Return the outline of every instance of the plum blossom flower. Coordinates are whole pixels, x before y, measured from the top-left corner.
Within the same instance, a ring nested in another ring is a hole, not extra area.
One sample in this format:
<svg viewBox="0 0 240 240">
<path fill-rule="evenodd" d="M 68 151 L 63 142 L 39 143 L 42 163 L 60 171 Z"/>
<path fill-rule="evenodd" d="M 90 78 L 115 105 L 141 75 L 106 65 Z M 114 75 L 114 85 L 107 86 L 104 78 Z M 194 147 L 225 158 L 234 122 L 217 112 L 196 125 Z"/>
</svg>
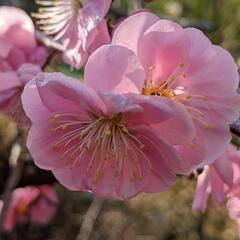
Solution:
<svg viewBox="0 0 240 240">
<path fill-rule="evenodd" d="M 27 142 L 27 146 L 36 164 L 41 168 L 51 170 L 60 183 L 72 190 L 91 191 L 98 197 L 117 199 L 124 199 L 132 197 L 141 192 L 153 192 L 162 191 L 175 183 L 176 173 L 182 171 L 182 161 L 177 155 L 174 148 L 159 134 L 149 126 L 153 123 L 158 123 L 160 128 L 167 128 L 167 123 L 176 118 L 183 124 L 181 129 L 176 129 L 175 134 L 179 136 L 190 131 L 188 123 L 184 124 L 182 113 L 164 102 L 157 102 L 147 96 L 139 96 L 138 91 L 144 80 L 144 72 L 132 51 L 118 47 L 123 59 L 116 58 L 115 53 L 112 54 L 112 46 L 102 46 L 107 54 L 103 56 L 98 55 L 99 49 L 90 57 L 85 70 L 85 85 L 72 78 L 67 77 L 60 73 L 40 73 L 26 85 L 22 97 L 23 105 L 27 116 L 31 119 L 32 123 Z M 129 88 L 132 93 L 127 95 Z"/>
<path fill-rule="evenodd" d="M 47 52 L 45 48 L 41 46 L 38 46 L 34 35 L 34 26 L 30 18 L 23 10 L 13 7 L 8 7 L 4 6 L 0 8 L 0 46 L 1 44 L 0 53 L 0 71 L 16 71 L 22 64 L 26 63 L 30 63 L 40 65 L 44 63 L 47 56 Z"/>
<path fill-rule="evenodd" d="M 211 163 L 222 154 L 229 143 L 231 138 L 229 128 L 229 124 L 238 117 L 240 106 L 240 98 L 236 91 L 239 81 L 237 66 L 229 53 L 221 47 L 213 45 L 201 31 L 193 28 L 188 28 L 184 29 L 176 23 L 168 20 L 161 20 L 156 16 L 150 13 L 140 13 L 132 16 L 121 23 L 114 32 L 113 36 L 112 45 L 116 47 L 120 45 L 135 52 L 145 71 L 145 81 L 142 86 L 140 93 L 147 96 L 154 95 L 158 97 L 159 101 L 170 101 L 178 107 L 182 107 L 189 116 L 194 126 L 195 134 L 189 142 L 182 142 L 180 138 L 175 137 L 175 127 L 166 130 L 166 136 L 168 141 L 173 143 L 181 156 L 186 162 L 187 169 L 196 166 L 201 166 Z"/>
<path fill-rule="evenodd" d="M 106 22 L 104 18 L 110 8 L 111 0 L 59 0 L 55 1 L 49 0 L 45 1 L 39 0 L 36 1 L 41 6 L 38 11 L 40 12 L 32 15 L 37 19 L 37 23 L 46 34 L 54 36 L 55 40 L 63 44 L 66 50 L 64 54 L 64 60 L 73 67 L 79 69 L 86 61 L 91 53 L 100 46 L 111 41 L 108 31 Z"/>
<path fill-rule="evenodd" d="M 227 193 L 231 188 L 234 185 L 238 184 L 238 178 L 240 177 L 239 173 L 240 167 L 240 161 L 239 154 L 233 146 L 229 146 L 223 155 L 219 158 L 211 165 L 205 166 L 203 171 L 198 177 L 195 198 L 193 204 L 193 209 L 198 209 L 202 211 L 206 211 L 208 197 L 211 192 L 214 204 L 217 209 L 225 198 Z"/>
<path fill-rule="evenodd" d="M 23 111 L 21 104 L 20 96 L 24 86 L 28 80 L 30 80 L 33 76 L 41 71 L 40 67 L 44 62 L 47 56 L 47 52 L 45 48 L 37 45 L 34 35 L 34 27 L 32 22 L 26 13 L 19 9 L 12 7 L 0 7 L 0 43 L 1 47 L 0 52 L 0 110 L 18 122 L 20 125 L 24 126 L 29 122 Z"/>
<path fill-rule="evenodd" d="M 58 203 L 59 201 L 57 195 L 55 191 L 52 186 L 46 185 L 42 185 L 38 186 L 29 186 L 22 188 L 15 189 L 12 195 L 11 200 L 7 214 L 3 225 L 3 229 L 7 232 L 11 232 L 13 230 L 17 223 L 23 223 L 30 222 L 38 224 L 45 224 L 49 222 L 54 216 L 56 212 Z M 0 200 L 0 212 L 4 203 Z"/>
<path fill-rule="evenodd" d="M 206 209 L 209 195 L 212 194 L 213 202 L 216 208 L 219 208 L 220 204 L 227 198 L 227 207 L 230 217 L 238 224 L 239 236 L 240 236 L 240 179 L 240 151 L 233 146 L 229 146 L 225 153 L 212 164 L 204 167 L 204 171 L 198 177 L 198 178 L 195 196 L 193 203 L 193 209 L 201 210 L 203 213 Z"/>
</svg>

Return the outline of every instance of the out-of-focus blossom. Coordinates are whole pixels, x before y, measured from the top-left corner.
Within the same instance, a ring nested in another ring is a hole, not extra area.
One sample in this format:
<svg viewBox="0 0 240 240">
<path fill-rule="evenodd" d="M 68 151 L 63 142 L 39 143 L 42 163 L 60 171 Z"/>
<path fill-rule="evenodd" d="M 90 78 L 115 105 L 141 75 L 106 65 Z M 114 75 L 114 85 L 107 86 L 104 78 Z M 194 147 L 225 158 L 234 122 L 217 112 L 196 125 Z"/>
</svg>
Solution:
<svg viewBox="0 0 240 240">
<path fill-rule="evenodd" d="M 240 235 L 240 151 L 231 145 L 222 156 L 218 159 L 211 165 L 204 167 L 204 171 L 198 177 L 198 178 L 195 196 L 193 203 L 193 209 L 201 210 L 203 213 L 206 209 L 209 195 L 211 194 L 213 199 L 213 203 L 217 209 L 223 201 L 227 198 L 227 208 L 230 216 L 238 225 L 239 233 Z"/>
<path fill-rule="evenodd" d="M 229 128 L 229 124 L 239 116 L 240 98 L 236 92 L 239 82 L 239 78 L 237 66 L 229 53 L 221 47 L 213 45 L 201 31 L 193 28 L 188 28 L 184 29 L 175 22 L 165 20 L 161 20 L 156 16 L 150 13 L 140 13 L 132 16 L 121 23 L 114 32 L 112 41 L 113 46 L 120 45 L 125 47 L 134 51 L 145 70 L 145 81 L 140 91 L 144 95 L 149 96 L 153 95 L 158 96 L 159 101 L 170 101 L 178 107 L 184 108 L 184 110 L 192 120 L 195 127 L 195 134 L 189 142 L 182 142 L 181 138 L 176 138 L 175 133 L 175 128 L 182 126 L 174 120 L 171 129 L 166 128 L 166 136 L 170 142 L 174 143 L 179 153 L 186 162 L 186 170 L 198 165 L 202 166 L 211 163 L 222 154 L 229 143 L 231 138 Z"/>
<path fill-rule="evenodd" d="M 25 63 L 30 63 L 40 65 L 44 63 L 47 56 L 46 48 L 37 45 L 36 40 L 34 34 L 34 26 L 31 20 L 27 14 L 23 10 L 13 7 L 8 7 L 4 6 L 0 8 L 0 46 L 1 44 L 0 53 L 0 72 L 10 70 L 17 71 L 20 66 Z"/>
<path fill-rule="evenodd" d="M 23 105 L 27 115 L 32 120 L 32 126 L 29 133 L 27 144 L 29 150 L 36 164 L 41 168 L 51 170 L 59 181 L 68 188 L 74 190 L 92 191 L 96 196 L 105 198 L 124 199 L 132 197 L 141 192 L 153 192 L 162 191 L 175 183 L 177 173 L 182 171 L 182 163 L 176 154 L 175 149 L 159 134 L 149 126 L 153 123 L 158 123 L 160 129 L 166 127 L 174 118 L 183 123 L 181 129 L 175 129 L 175 136 L 179 138 L 184 132 L 189 133 L 188 124 L 184 124 L 182 113 L 164 101 L 158 102 L 147 96 L 141 96 L 137 94 L 144 81 L 144 72 L 134 53 L 126 48 L 118 47 L 120 52 L 112 51 L 113 46 L 102 46 L 103 52 L 99 49 L 90 57 L 85 70 L 85 84 L 80 84 L 77 80 L 66 77 L 62 74 L 58 73 L 47 74 L 41 73 L 26 85 L 22 97 Z M 132 94 L 126 94 L 129 90 Z"/>
<path fill-rule="evenodd" d="M 227 193 L 233 185 L 233 175 L 235 175 L 235 180 L 234 184 L 236 184 L 236 178 L 239 177 L 238 174 L 240 170 L 240 157 L 236 154 L 236 150 L 234 147 L 230 146 L 223 155 L 219 158 L 211 165 L 205 166 L 203 171 L 198 177 L 195 198 L 193 204 L 193 209 L 197 209 L 202 211 L 206 210 L 209 194 L 212 194 L 213 201 L 217 209 L 225 198 Z"/>
<path fill-rule="evenodd" d="M 111 0 L 69 0 L 45 1 L 40 0 L 36 1 L 41 7 L 38 13 L 34 14 L 38 22 L 36 22 L 45 33 L 49 35 L 53 35 L 55 40 L 56 40 L 63 44 L 66 50 L 64 54 L 64 60 L 73 67 L 79 69 L 86 61 L 91 53 L 100 46 L 110 42 L 110 39 L 106 23 L 104 19 L 111 5 Z"/>
<path fill-rule="evenodd" d="M 57 195 L 55 191 L 51 186 L 47 185 L 42 185 L 38 186 L 29 186 L 22 188 L 15 189 L 11 197 L 9 208 L 7 212 L 3 227 L 5 231 L 10 232 L 13 230 L 17 223 L 23 223 L 30 222 L 38 224 L 47 224 L 54 216 L 56 212 L 58 203 L 59 201 Z M 4 202 L 0 201 L 0 210 L 1 210 Z"/>
<path fill-rule="evenodd" d="M 0 7 L 0 84 L 0 110 L 18 122 L 21 126 L 25 126 L 29 122 L 23 111 L 21 104 L 20 96 L 24 86 L 28 80 L 30 80 L 33 76 L 41 71 L 40 67 L 45 61 L 47 56 L 47 52 L 45 48 L 37 45 L 34 35 L 34 27 L 32 22 L 28 15 L 20 9 L 12 7 Z"/>
</svg>

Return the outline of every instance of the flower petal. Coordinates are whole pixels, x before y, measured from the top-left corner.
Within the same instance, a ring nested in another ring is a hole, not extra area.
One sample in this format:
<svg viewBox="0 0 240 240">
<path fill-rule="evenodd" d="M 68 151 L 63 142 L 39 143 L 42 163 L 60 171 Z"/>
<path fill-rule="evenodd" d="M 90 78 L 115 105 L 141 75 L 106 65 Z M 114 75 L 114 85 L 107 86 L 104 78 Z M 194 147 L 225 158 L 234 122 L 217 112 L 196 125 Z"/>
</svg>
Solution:
<svg viewBox="0 0 240 240">
<path fill-rule="evenodd" d="M 119 45 L 124 46 L 132 50 L 136 53 L 137 53 L 137 48 L 139 39 L 144 32 L 152 25 L 158 21 L 159 19 L 158 17 L 151 13 L 145 12 L 140 12 L 142 13 L 135 14 L 129 17 L 120 24 L 114 32 L 112 40 L 112 43 L 115 44 Z"/>
<path fill-rule="evenodd" d="M 147 74 L 146 78 L 149 82 L 151 79 L 156 86 L 157 86 L 168 79 L 173 73 L 177 71 L 180 65 L 186 64 L 188 57 L 188 50 L 189 40 L 187 36 L 183 30 L 178 30 L 173 32 L 159 32 L 151 31 L 146 33 L 140 38 L 138 46 L 138 56 Z"/>
<path fill-rule="evenodd" d="M 192 209 L 196 210 L 200 210 L 203 212 L 205 212 L 207 206 L 208 194 L 209 194 L 208 191 L 209 182 L 210 178 L 209 173 L 210 170 L 209 167 L 205 167 L 203 173 L 201 173 L 198 177 L 197 184 L 195 192 L 194 201 L 193 199 Z"/>
<path fill-rule="evenodd" d="M 85 69 L 85 83 L 89 86 L 97 91 L 106 91 L 116 93 L 126 93 L 130 92 L 137 93 L 141 92 L 144 80 L 144 72 L 135 54 L 130 50 L 121 46 L 107 45 L 101 47 L 93 53 L 89 59 Z"/>
</svg>

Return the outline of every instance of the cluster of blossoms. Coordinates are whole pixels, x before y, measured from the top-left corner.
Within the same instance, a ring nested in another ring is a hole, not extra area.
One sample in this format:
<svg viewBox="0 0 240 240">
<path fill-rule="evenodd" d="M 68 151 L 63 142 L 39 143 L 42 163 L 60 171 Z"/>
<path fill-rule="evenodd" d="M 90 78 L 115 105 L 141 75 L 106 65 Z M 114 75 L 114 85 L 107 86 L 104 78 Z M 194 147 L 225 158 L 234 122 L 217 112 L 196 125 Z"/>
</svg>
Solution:
<svg viewBox="0 0 240 240">
<path fill-rule="evenodd" d="M 38 186 L 29 186 L 22 188 L 18 188 L 13 191 L 9 209 L 7 212 L 3 227 L 4 231 L 11 232 L 17 223 L 27 223 L 32 222 L 36 224 L 44 224 L 49 222 L 54 217 L 57 207 L 59 201 L 56 193 L 53 188 L 47 185 L 42 185 Z M 4 204 L 0 200 L 0 213 Z"/>
<path fill-rule="evenodd" d="M 125 19 L 114 30 L 110 39 L 105 18 L 111 4 L 110 0 L 92 0 L 80 1 L 74 0 L 40 1 L 36 2 L 43 7 L 34 16 L 40 29 L 64 46 L 63 60 L 78 69 L 84 65 L 84 83 L 60 73 L 52 73 L 42 72 L 41 67 L 48 54 L 43 47 L 38 46 L 34 37 L 34 28 L 30 19 L 20 9 L 0 7 L 0 26 L 4 26 L 0 31 L 0 42 L 4 47 L 0 52 L 0 105 L 2 112 L 6 108 L 11 110 L 9 115 L 13 116 L 23 108 L 26 114 L 17 114 L 17 118 L 26 121 L 29 129 L 27 145 L 36 165 L 43 169 L 51 170 L 60 183 L 71 190 L 89 191 L 98 197 L 103 198 L 124 200 L 133 197 L 142 192 L 150 193 L 164 191 L 175 184 L 177 175 L 188 175 L 197 168 L 203 168 L 203 173 L 199 175 L 196 194 L 193 207 L 205 211 L 208 195 L 211 191 L 217 207 L 226 197 L 231 217 L 239 222 L 240 200 L 240 154 L 230 146 L 231 137 L 229 125 L 239 117 L 240 98 L 236 91 L 239 83 L 238 69 L 231 55 L 221 47 L 213 45 L 202 32 L 194 28 L 183 28 L 175 22 L 160 19 L 152 13 L 146 12 L 137 13 Z M 11 10 L 16 18 L 8 17 Z"/>
</svg>

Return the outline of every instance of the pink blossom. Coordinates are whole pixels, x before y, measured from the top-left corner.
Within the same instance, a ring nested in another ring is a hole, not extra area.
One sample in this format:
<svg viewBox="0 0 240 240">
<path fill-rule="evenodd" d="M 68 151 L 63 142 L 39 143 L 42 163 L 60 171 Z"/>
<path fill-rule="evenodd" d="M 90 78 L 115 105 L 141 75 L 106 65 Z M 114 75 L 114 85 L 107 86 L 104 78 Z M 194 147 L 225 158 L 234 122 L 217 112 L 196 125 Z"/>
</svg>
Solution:
<svg viewBox="0 0 240 240">
<path fill-rule="evenodd" d="M 0 8 L 0 43 L 1 47 L 0 52 L 0 60 L 1 64 L 0 71 L 5 71 L 9 70 L 16 71 L 22 64 L 26 63 L 30 63 L 40 65 L 44 64 L 47 54 L 46 49 L 42 47 L 37 45 L 34 34 L 34 26 L 31 20 L 27 14 L 23 10 L 13 7 L 8 7 L 4 6 Z"/>
<path fill-rule="evenodd" d="M 47 185 L 42 185 L 38 186 L 29 186 L 22 188 L 15 189 L 12 195 L 11 200 L 7 214 L 3 226 L 5 231 L 10 232 L 12 231 L 17 223 L 27 222 L 29 221 L 38 224 L 45 224 L 49 222 L 54 216 L 56 212 L 58 201 L 59 201 L 55 191 L 51 186 Z M 0 208 L 1 210 L 4 202 L 0 201 Z"/>
<path fill-rule="evenodd" d="M 19 9 L 12 7 L 0 7 L 0 43 L 1 47 L 0 52 L 0 110 L 17 121 L 20 125 L 24 126 L 29 122 L 22 109 L 20 97 L 21 93 L 26 82 L 32 78 L 33 76 L 41 71 L 40 67 L 44 62 L 47 56 L 47 52 L 45 48 L 37 45 L 34 35 L 34 27 L 32 22 L 26 13 Z"/>
<path fill-rule="evenodd" d="M 182 142 L 180 138 L 176 138 L 175 133 L 176 125 L 166 129 L 165 136 L 176 148 L 186 163 L 186 170 L 198 165 L 202 166 L 211 163 L 222 154 L 229 143 L 231 138 L 229 128 L 229 124 L 239 116 L 240 99 L 236 91 L 239 81 L 237 66 L 229 53 L 221 47 L 213 45 L 201 31 L 193 28 L 188 28 L 184 29 L 176 23 L 168 20 L 161 20 L 156 16 L 150 13 L 139 13 L 130 17 L 121 23 L 114 32 L 112 42 L 113 46 L 120 45 L 135 52 L 145 71 L 145 81 L 141 88 L 140 92 L 144 95 L 157 95 L 159 100 L 170 101 L 178 107 L 182 107 L 191 120 L 195 130 L 195 135 L 187 142 Z"/>
<path fill-rule="evenodd" d="M 159 134 L 149 126 L 153 123 L 159 123 L 159 129 L 164 128 L 175 119 L 183 123 L 182 128 L 174 130 L 177 137 L 189 132 L 189 125 L 182 120 L 182 112 L 163 101 L 154 101 L 154 96 L 150 97 L 137 94 L 144 80 L 144 72 L 133 52 L 125 48 L 109 46 L 103 46 L 90 57 L 85 70 L 85 84 L 59 73 L 41 73 L 26 85 L 22 97 L 23 105 L 27 115 L 31 119 L 32 123 L 27 142 L 27 146 L 36 164 L 41 168 L 52 171 L 61 184 L 72 190 L 92 191 L 97 197 L 120 199 L 131 198 L 141 192 L 153 192 L 162 191 L 175 183 L 177 173 L 182 171 L 182 162 L 176 154 L 175 149 Z"/>
<path fill-rule="evenodd" d="M 216 208 L 218 208 L 225 198 L 229 192 L 234 186 L 239 185 L 240 187 L 240 156 L 238 151 L 233 146 L 229 146 L 223 155 L 219 158 L 211 165 L 205 166 L 203 171 L 198 177 L 195 198 L 193 204 L 193 209 L 198 209 L 202 211 L 206 211 L 208 197 L 211 192 L 213 199 Z"/>
<path fill-rule="evenodd" d="M 83 66 L 91 53 L 100 46 L 110 42 L 110 39 L 106 22 L 104 18 L 110 8 L 111 0 L 87 0 L 83 1 L 77 0 L 73 0 L 41 1 L 41 0 L 37 2 L 41 7 L 41 12 L 34 15 L 38 19 L 37 23 L 44 32 L 49 35 L 54 35 L 54 39 L 64 45 L 66 50 L 64 54 L 64 60 L 73 67 L 78 69 Z"/>
<path fill-rule="evenodd" d="M 223 155 L 212 164 L 204 167 L 204 171 L 198 177 L 198 178 L 195 196 L 193 203 L 193 209 L 201 210 L 203 213 L 206 209 L 209 195 L 211 194 L 213 199 L 213 203 L 217 209 L 223 201 L 227 199 L 227 208 L 230 216 L 238 225 L 239 235 L 240 237 L 240 151 L 230 145 Z"/>
</svg>

